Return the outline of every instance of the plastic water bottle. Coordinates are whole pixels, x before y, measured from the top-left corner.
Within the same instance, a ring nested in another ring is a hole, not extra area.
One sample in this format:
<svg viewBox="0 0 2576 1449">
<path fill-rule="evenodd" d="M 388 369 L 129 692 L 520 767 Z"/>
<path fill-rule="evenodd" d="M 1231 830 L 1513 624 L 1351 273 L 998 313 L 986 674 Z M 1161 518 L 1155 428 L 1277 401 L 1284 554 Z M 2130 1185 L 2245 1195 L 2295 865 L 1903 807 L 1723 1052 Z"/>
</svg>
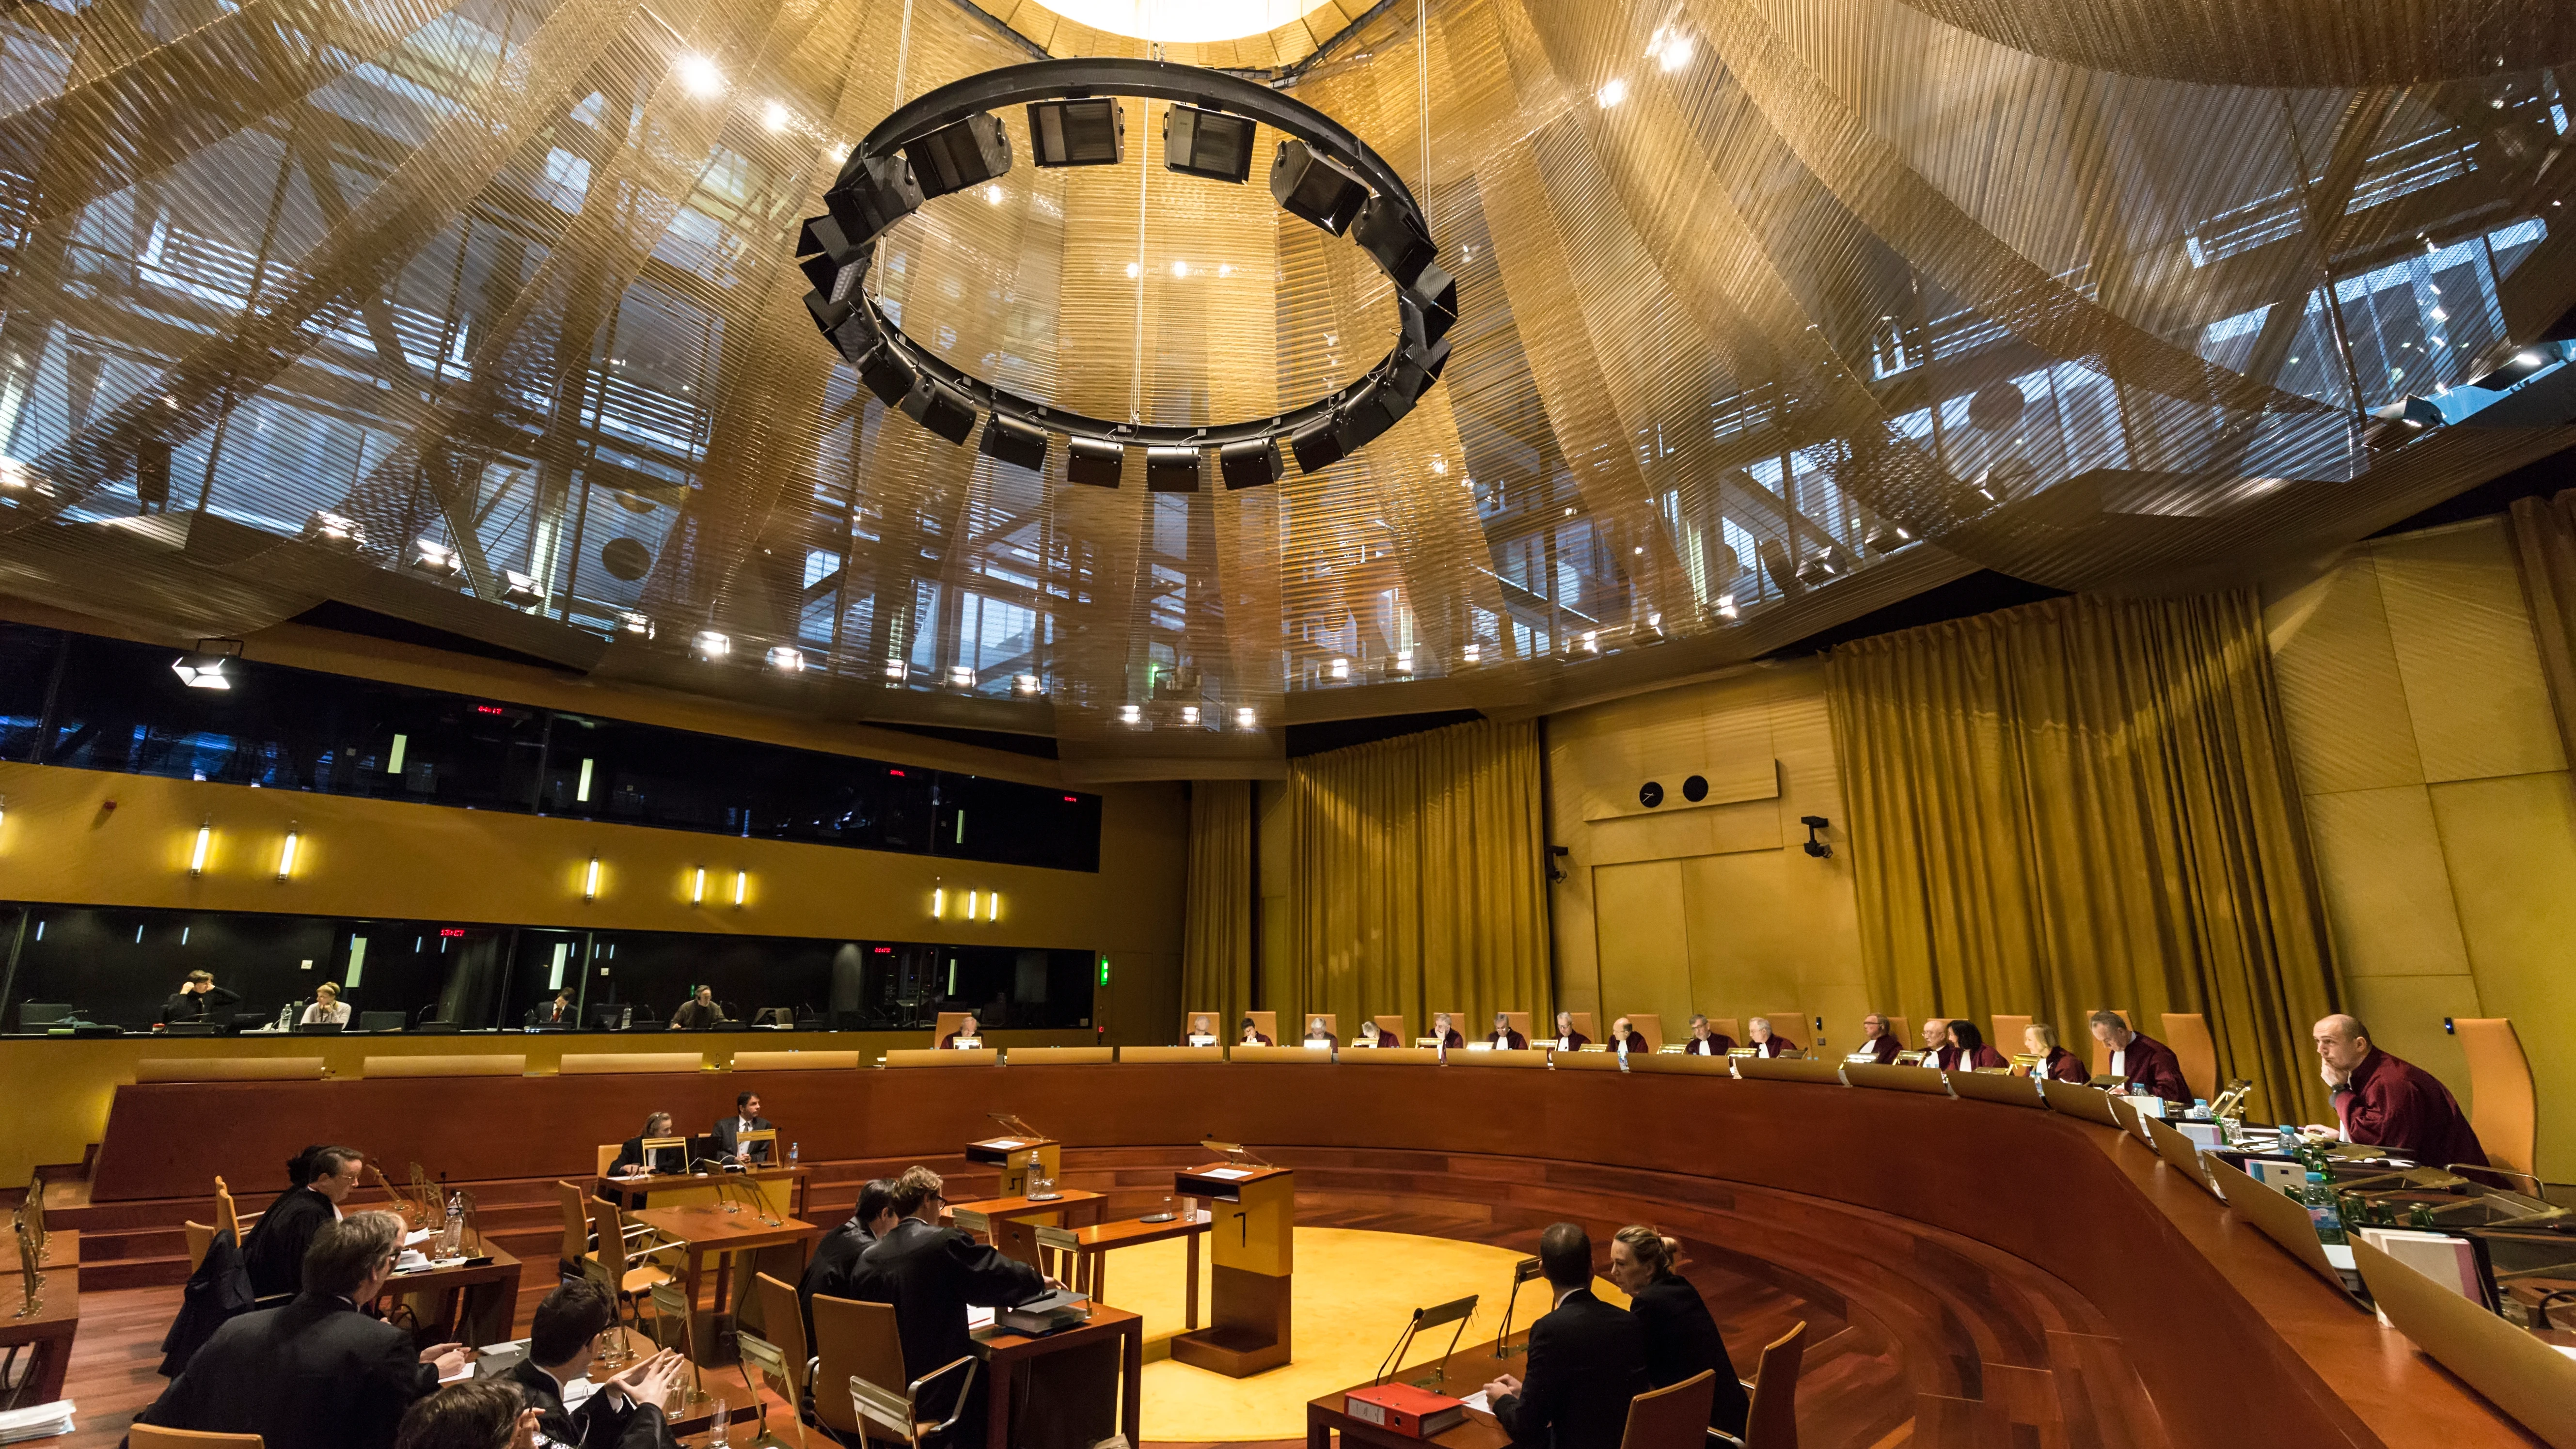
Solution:
<svg viewBox="0 0 2576 1449">
<path fill-rule="evenodd" d="M 787 1157 L 787 1163 L 791 1168 L 799 1164 L 799 1143 L 791 1139 Z"/>
<path fill-rule="evenodd" d="M 2311 1219 L 2322 1242 L 2328 1244 L 2345 1244 L 2347 1239 L 2335 1195 L 2322 1171 L 2312 1168 L 2306 1174 L 2305 1199 Z"/>
<path fill-rule="evenodd" d="M 439 1245 L 441 1258 L 454 1258 L 461 1255 L 463 1231 L 464 1204 L 461 1190 L 450 1194 L 447 1205 L 445 1221 Z"/>
<path fill-rule="evenodd" d="M 291 1032 L 296 1022 L 296 1003 L 291 1001 L 281 1008 L 276 1024 L 276 1030 Z"/>
<path fill-rule="evenodd" d="M 2198 1121 L 2205 1121 L 2209 1119 L 2208 1102 L 2206 1098 L 2194 1097 L 2189 1120 Z"/>
<path fill-rule="evenodd" d="M 622 1030 L 631 1027 L 633 1014 L 633 1007 L 629 1005 L 622 1009 L 618 1026 Z"/>
</svg>

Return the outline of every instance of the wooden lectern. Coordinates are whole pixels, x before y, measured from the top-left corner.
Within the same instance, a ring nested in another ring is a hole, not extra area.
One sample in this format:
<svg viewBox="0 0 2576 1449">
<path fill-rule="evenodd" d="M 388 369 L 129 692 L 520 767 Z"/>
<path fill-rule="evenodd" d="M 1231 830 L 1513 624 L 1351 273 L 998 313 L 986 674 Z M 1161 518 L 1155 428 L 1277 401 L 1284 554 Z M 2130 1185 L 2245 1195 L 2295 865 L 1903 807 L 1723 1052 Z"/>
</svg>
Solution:
<svg viewBox="0 0 2576 1449">
<path fill-rule="evenodd" d="M 994 1117 L 1003 1126 L 1005 1135 L 965 1144 L 964 1157 L 971 1163 L 997 1165 L 1000 1169 L 1000 1182 L 996 1198 L 1026 1197 L 1035 1179 L 1056 1180 L 1060 1174 L 1061 1142 L 1038 1133 L 1016 1117 L 995 1113 Z"/>
<path fill-rule="evenodd" d="M 1175 1336 L 1169 1343 L 1172 1359 L 1240 1379 L 1291 1362 L 1291 1273 L 1293 1268 L 1294 1172 L 1264 1164 L 1219 1162 L 1176 1174 L 1175 1193 L 1210 1200 L 1213 1261 L 1210 1326 Z"/>
</svg>

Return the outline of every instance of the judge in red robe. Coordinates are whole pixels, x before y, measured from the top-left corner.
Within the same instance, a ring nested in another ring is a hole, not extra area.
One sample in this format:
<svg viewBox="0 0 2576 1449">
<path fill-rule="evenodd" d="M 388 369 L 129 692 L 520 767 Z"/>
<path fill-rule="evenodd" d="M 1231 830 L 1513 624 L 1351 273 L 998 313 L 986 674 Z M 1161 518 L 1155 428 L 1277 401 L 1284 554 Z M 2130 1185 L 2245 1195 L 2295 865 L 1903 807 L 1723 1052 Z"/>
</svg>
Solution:
<svg viewBox="0 0 2576 1449">
<path fill-rule="evenodd" d="M 1463 1036 L 1453 1025 L 1448 1013 L 1435 1013 L 1430 1035 L 1435 1038 L 1441 1047 L 1452 1049 L 1461 1048 L 1465 1045 Z"/>
<path fill-rule="evenodd" d="M 957 1029 L 941 1039 L 938 1049 L 957 1049 L 976 1042 L 980 1035 L 979 1021 L 973 1016 L 968 1014 L 960 1023 Z"/>
<path fill-rule="evenodd" d="M 1624 1016 L 1613 1022 L 1609 1040 L 1614 1047 L 1620 1050 L 1642 1054 L 1652 1050 L 1642 1034 L 1634 1030 L 1632 1021 Z"/>
<path fill-rule="evenodd" d="M 1494 1017 L 1493 1030 L 1488 1039 L 1493 1048 L 1501 1050 L 1527 1050 L 1529 1045 L 1527 1037 L 1511 1028 L 1507 1013 L 1497 1012 Z"/>
<path fill-rule="evenodd" d="M 2076 1085 L 2087 1085 L 2091 1078 L 2088 1064 L 2060 1044 L 2053 1026 L 2034 1022 L 2025 1027 L 2024 1052 L 2041 1060 L 2034 1067 L 2033 1075 Z"/>
<path fill-rule="evenodd" d="M 1556 1016 L 1557 1050 L 1579 1050 L 1590 1043 L 1590 1039 L 1575 1029 L 1572 1014 L 1561 1010 Z"/>
<path fill-rule="evenodd" d="M 2366 1027 L 2354 1017 L 2338 1014 L 2319 1021 L 2311 1031 L 2324 1079 L 2332 1095 L 2343 1139 L 2354 1143 L 2382 1146 L 2429 1165 L 2486 1165 L 2487 1159 L 2477 1135 L 2448 1089 L 2430 1073 L 2374 1047 Z"/>
<path fill-rule="evenodd" d="M 1852 1055 L 1869 1055 L 1878 1065 L 1893 1064 L 1904 1048 L 1900 1039 L 1892 1033 L 1888 1019 L 1875 1013 L 1863 1018 L 1863 1039 Z"/>
<path fill-rule="evenodd" d="M 1724 1056 L 1733 1050 L 1735 1044 L 1729 1036 L 1715 1032 L 1706 1015 L 1694 1015 L 1691 1019 L 1692 1038 L 1684 1047 L 1685 1054 Z"/>
<path fill-rule="evenodd" d="M 1950 1070 L 2006 1069 L 2010 1062 L 1996 1049 L 1984 1041 L 1981 1030 L 1966 1018 L 1948 1022 L 1947 1028 L 1952 1054 Z"/>
<path fill-rule="evenodd" d="M 1922 1038 L 1922 1058 L 1916 1065 L 1926 1068 L 1949 1069 L 1953 1064 L 1957 1050 L 1949 1042 L 1947 1018 L 1928 1018 L 1924 1024 Z"/>
<path fill-rule="evenodd" d="M 2187 1106 L 2194 1099 L 2173 1050 L 2161 1043 L 2131 1030 L 2117 1012 L 2097 1011 L 2088 1020 L 2092 1035 L 2111 1050 L 2111 1072 L 2124 1078 L 2122 1090 L 2129 1095 L 2152 1095 Z"/>
<path fill-rule="evenodd" d="M 1802 1055 L 1802 1049 L 1774 1032 L 1768 1018 L 1755 1017 L 1748 1024 L 1750 1042 L 1757 1056 L 1767 1059 Z"/>
<path fill-rule="evenodd" d="M 1310 1022 L 1306 1039 L 1308 1043 L 1320 1042 L 1337 1049 L 1340 1044 L 1336 1035 L 1329 1030 L 1326 1021 L 1321 1017 L 1315 1017 Z"/>
<path fill-rule="evenodd" d="M 1364 1020 L 1361 1025 L 1359 1035 L 1352 1044 L 1356 1048 L 1372 1049 L 1384 1047 L 1389 1044 L 1382 1034 L 1375 1020 Z"/>
<path fill-rule="evenodd" d="M 1255 1019 L 1247 1015 L 1240 1021 L 1240 1032 L 1239 1045 L 1268 1047 L 1275 1045 L 1275 1040 L 1259 1032 Z"/>
</svg>

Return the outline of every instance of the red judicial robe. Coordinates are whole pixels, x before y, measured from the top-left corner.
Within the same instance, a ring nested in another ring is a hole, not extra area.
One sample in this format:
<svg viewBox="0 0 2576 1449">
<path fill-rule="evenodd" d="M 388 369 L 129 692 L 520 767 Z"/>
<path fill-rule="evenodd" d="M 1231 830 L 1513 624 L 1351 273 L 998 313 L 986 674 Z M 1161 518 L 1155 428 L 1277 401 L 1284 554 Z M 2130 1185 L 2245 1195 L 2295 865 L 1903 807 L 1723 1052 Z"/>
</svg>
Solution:
<svg viewBox="0 0 2576 1449">
<path fill-rule="evenodd" d="M 1579 1032 L 1568 1030 L 1559 1040 L 1565 1044 L 1559 1050 L 1578 1050 L 1590 1044 L 1590 1039 Z"/>
<path fill-rule="evenodd" d="M 1735 1045 L 1733 1039 L 1723 1034 L 1713 1033 L 1705 1040 L 1694 1037 L 1684 1046 L 1685 1054 L 1723 1056 L 1732 1051 Z"/>
<path fill-rule="evenodd" d="M 1904 1046 L 1893 1034 L 1884 1034 L 1863 1043 L 1854 1054 L 1865 1053 L 1873 1056 L 1877 1064 L 1893 1064 Z"/>
<path fill-rule="evenodd" d="M 1646 1053 L 1651 1049 L 1647 1040 L 1641 1033 L 1633 1030 L 1627 1036 L 1624 1049 L 1636 1053 Z"/>
<path fill-rule="evenodd" d="M 2090 1082 L 2091 1076 L 2088 1064 L 2074 1053 L 2061 1046 L 2051 1048 L 2049 1055 L 2041 1065 L 2040 1074 L 2048 1078 L 2081 1086 Z"/>
<path fill-rule="evenodd" d="M 1266 1047 L 1275 1045 L 1274 1040 L 1257 1032 L 1252 1032 L 1238 1042 L 1239 1045 L 1254 1045 Z"/>
<path fill-rule="evenodd" d="M 2193 1094 L 2185 1081 L 2176 1055 L 2169 1047 L 2141 1034 L 2133 1034 L 2124 1051 L 2123 1064 L 2125 1081 L 2132 1095 L 2141 1092 L 2186 1105 L 2193 1101 Z"/>
<path fill-rule="evenodd" d="M 1757 1055 L 1764 1058 L 1775 1058 L 1798 1055 L 1801 1049 L 1775 1034 L 1766 1041 L 1752 1043 Z"/>
<path fill-rule="evenodd" d="M 1938 1067 L 1945 1070 L 1950 1068 L 1954 1065 L 1957 1054 L 1957 1048 L 1945 1044 L 1937 1048 L 1925 1049 L 1923 1059 L 1916 1064 L 1920 1067 Z"/>
<path fill-rule="evenodd" d="M 2430 1165 L 2487 1164 L 2481 1143 L 2450 1092 L 2432 1074 L 2374 1048 L 2356 1069 L 2346 1087 L 2335 1092 L 2333 1101 L 2348 1141 L 2389 1147 Z"/>
<path fill-rule="evenodd" d="M 1527 1050 L 1529 1045 L 1528 1039 L 1518 1031 L 1507 1030 L 1489 1037 L 1495 1048 L 1505 1050 Z"/>
<path fill-rule="evenodd" d="M 939 1044 L 939 1049 L 956 1049 L 960 1040 L 960 1033 L 952 1032 L 942 1038 Z M 980 1041 L 980 1036 L 971 1039 Z"/>
<path fill-rule="evenodd" d="M 1991 1045 L 1980 1045 L 1971 1053 L 1961 1053 L 1954 1048 L 1952 1070 L 1970 1070 L 1994 1068 L 2010 1068 L 2009 1059 Z"/>
<path fill-rule="evenodd" d="M 1440 1042 L 1443 1047 L 1450 1048 L 1463 1048 L 1464 1044 L 1463 1036 L 1454 1026 L 1441 1035 Z"/>
<path fill-rule="evenodd" d="M 1338 1038 L 1333 1034 L 1328 1032 L 1310 1036 L 1304 1040 L 1311 1042 L 1321 1041 L 1333 1048 L 1338 1049 L 1340 1045 Z"/>
</svg>

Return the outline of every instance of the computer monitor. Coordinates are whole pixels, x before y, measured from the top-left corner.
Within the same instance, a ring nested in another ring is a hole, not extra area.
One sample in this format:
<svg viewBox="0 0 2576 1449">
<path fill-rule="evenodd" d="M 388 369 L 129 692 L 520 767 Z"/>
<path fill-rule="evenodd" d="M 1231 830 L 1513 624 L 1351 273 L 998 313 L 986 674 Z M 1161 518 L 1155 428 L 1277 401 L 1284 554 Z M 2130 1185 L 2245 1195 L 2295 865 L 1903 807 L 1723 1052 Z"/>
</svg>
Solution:
<svg viewBox="0 0 2576 1449">
<path fill-rule="evenodd" d="M 298 1022 L 292 1029 L 294 1034 L 303 1035 L 316 1035 L 339 1034 L 344 1031 L 344 1024 L 339 1022 Z"/>
<path fill-rule="evenodd" d="M 20 1012 L 22 1025 L 29 1026 L 50 1025 L 76 1015 L 78 1010 L 73 1003 L 50 1003 L 26 1002 L 21 1005 Z"/>
<path fill-rule="evenodd" d="M 406 1014 L 400 1011 L 372 1011 L 358 1013 L 358 1030 L 365 1032 L 397 1032 L 403 1030 L 407 1023 Z"/>
<path fill-rule="evenodd" d="M 587 1020 L 593 1028 L 613 1028 L 617 1026 L 622 1014 L 631 1008 L 627 1005 L 613 1002 L 591 1004 L 587 1009 Z"/>
</svg>

